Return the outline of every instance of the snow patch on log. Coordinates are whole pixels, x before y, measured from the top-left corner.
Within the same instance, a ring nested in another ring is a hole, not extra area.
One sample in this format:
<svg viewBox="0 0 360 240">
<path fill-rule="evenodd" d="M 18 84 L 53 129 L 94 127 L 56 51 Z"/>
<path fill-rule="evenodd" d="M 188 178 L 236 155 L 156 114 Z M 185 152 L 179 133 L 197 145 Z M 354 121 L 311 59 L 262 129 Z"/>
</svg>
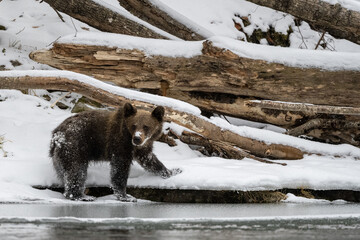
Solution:
<svg viewBox="0 0 360 240">
<path fill-rule="evenodd" d="M 58 43 L 72 44 L 91 45 L 100 46 L 115 47 L 123 49 L 137 49 L 142 51 L 149 56 L 154 55 L 159 55 L 171 57 L 183 57 L 190 58 L 201 54 L 202 45 L 202 41 L 180 41 L 164 40 L 144 38 L 136 37 L 127 35 L 123 35 L 110 33 L 95 33 L 97 34 L 89 33 L 78 33 L 76 37 L 69 35 L 59 39 Z"/>
<path fill-rule="evenodd" d="M 197 24 L 196 23 L 185 16 L 181 14 L 165 4 L 158 0 L 150 0 L 150 2 L 161 10 L 165 12 L 171 17 L 177 21 L 182 23 L 189 28 L 200 35 L 205 37 L 207 38 L 215 35 L 214 33 L 204 28 Z"/>
<path fill-rule="evenodd" d="M 67 78 L 81 83 L 88 84 L 96 88 L 102 89 L 116 95 L 123 96 L 130 100 L 134 100 L 147 102 L 156 105 L 160 105 L 172 108 L 176 110 L 196 115 L 200 115 L 201 112 L 199 108 L 185 102 L 178 100 L 164 97 L 141 92 L 111 85 L 87 76 L 82 74 L 75 73 L 70 71 L 46 70 L 31 70 L 27 71 L 17 70 L 11 71 L 0 71 L 0 77 L 21 77 L 25 76 L 40 77 L 46 77 Z"/>
<path fill-rule="evenodd" d="M 355 156 L 360 157 L 360 149 L 354 146 L 347 144 L 334 145 L 311 141 L 308 140 L 286 135 L 268 130 L 254 128 L 246 126 L 236 126 L 229 123 L 225 120 L 221 118 L 217 117 L 211 118 L 211 122 L 216 125 L 221 127 L 223 130 L 227 130 L 236 133 L 238 135 L 265 142 L 267 144 L 280 144 L 289 146 L 294 147 L 306 152 L 320 154 L 328 156 L 328 155 L 339 156 Z"/>
<path fill-rule="evenodd" d="M 360 2 L 357 0 L 323 0 L 321 1 L 327 2 L 334 5 L 337 4 L 339 4 L 344 7 L 350 10 L 352 10 L 360 12 Z"/>
<path fill-rule="evenodd" d="M 278 63 L 293 67 L 310 68 L 318 68 L 331 71 L 344 70 L 360 71 L 360 53 L 337 52 L 302 49 L 285 48 L 273 46 L 262 45 L 244 42 L 225 37 L 215 36 L 208 40 L 212 41 L 214 46 L 227 49 L 240 56 L 241 57 L 260 60 L 264 60 L 270 62 Z"/>
<path fill-rule="evenodd" d="M 318 68 L 331 71 L 343 70 L 356 71 L 360 71 L 360 53 L 336 52 L 311 50 L 299 49 L 285 48 L 249 43 L 240 41 L 225 37 L 216 36 L 208 39 L 215 46 L 229 50 L 241 57 L 260 60 L 264 60 L 269 62 L 278 63 L 293 67 L 310 68 Z M 71 35 L 59 39 L 58 43 L 88 45 L 115 47 L 123 49 L 137 49 L 143 51 L 146 55 L 151 56 L 159 55 L 167 57 L 184 57 L 188 58 L 200 55 L 202 55 L 203 41 L 196 41 L 190 42 L 186 41 L 158 40 L 108 33 L 79 33 L 77 36 Z"/>
<path fill-rule="evenodd" d="M 177 37 L 170 34 L 150 24 L 138 18 L 130 13 L 125 9 L 119 5 L 117 1 L 116 0 L 117 4 L 112 4 L 111 5 L 112 1 L 106 0 L 105 1 L 99 0 L 92 0 L 92 1 L 109 9 L 112 11 L 117 13 L 133 21 L 138 23 L 159 34 L 169 39 L 176 40 L 182 40 Z M 111 18 L 109 18 L 109 23 L 111 20 Z"/>
</svg>

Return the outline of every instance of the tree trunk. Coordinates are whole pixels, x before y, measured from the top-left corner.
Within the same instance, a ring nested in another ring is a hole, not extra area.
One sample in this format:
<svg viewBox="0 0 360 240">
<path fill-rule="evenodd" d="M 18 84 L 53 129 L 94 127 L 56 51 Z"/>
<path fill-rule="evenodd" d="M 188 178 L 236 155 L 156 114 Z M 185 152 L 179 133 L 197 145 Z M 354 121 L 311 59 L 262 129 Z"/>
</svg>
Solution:
<svg viewBox="0 0 360 240">
<path fill-rule="evenodd" d="M 325 31 L 337 38 L 343 38 L 358 44 L 360 44 L 360 12 L 347 9 L 338 4 L 334 5 L 321 0 L 246 0 L 256 4 L 267 7 L 287 13 L 307 22 L 315 28 L 315 29 Z"/>
<path fill-rule="evenodd" d="M 313 68 L 305 68 L 290 67 L 275 63 L 271 63 L 261 60 L 256 60 L 240 57 L 230 51 L 213 46 L 210 41 L 204 41 L 202 50 L 203 54 L 192 58 L 155 56 L 149 57 L 139 50 L 132 50 L 112 48 L 101 46 L 97 46 L 55 43 L 52 49 L 32 52 L 30 56 L 33 60 L 58 68 L 86 74 L 101 80 L 110 81 L 122 87 L 153 90 L 161 90 L 162 86 L 173 91 L 214 93 L 226 94 L 226 96 L 244 96 L 281 101 L 296 102 L 303 102 L 305 98 L 307 103 L 340 106 L 356 107 L 360 105 L 360 99 L 352 96 L 360 96 L 359 79 L 360 73 L 356 71 L 329 71 Z"/>
<path fill-rule="evenodd" d="M 57 10 L 65 13 L 72 17 L 81 21 L 99 30 L 108 32 L 131 35 L 136 36 L 148 38 L 166 39 L 166 37 L 143 25 L 137 22 L 130 19 L 126 16 L 121 14 L 119 11 L 115 11 L 100 4 L 94 1 L 90 0 L 43 0 L 46 2 L 52 7 Z"/>
<path fill-rule="evenodd" d="M 187 26 L 179 22 L 175 19 L 168 14 L 170 13 L 165 12 L 152 4 L 152 2 L 148 0 L 119 0 L 120 5 L 122 6 L 134 15 L 147 22 L 173 35 L 185 40 L 202 40 L 206 38 L 205 36 L 202 36 L 194 30 L 191 29 L 190 26 Z"/>
<path fill-rule="evenodd" d="M 306 69 L 286 66 L 279 64 L 239 57 L 228 50 L 215 47 L 208 41 L 204 41 L 202 55 L 189 58 L 176 58 L 160 56 L 147 56 L 141 51 L 96 46 L 55 43 L 52 49 L 33 52 L 30 57 L 36 61 L 50 65 L 57 68 L 69 70 L 90 75 L 102 80 L 113 82 L 122 87 L 142 89 L 154 93 L 158 93 L 185 101 L 209 111 L 256 121 L 269 123 L 289 129 L 300 126 L 313 119 L 336 119 L 346 122 L 360 122 L 360 116 L 354 112 L 359 112 L 360 99 L 352 96 L 360 96 L 359 79 L 360 73 L 355 71 L 328 71 L 312 68 Z M 360 129 L 355 127 L 343 136 L 339 136 L 338 131 L 342 131 L 341 124 L 337 124 L 338 128 L 331 129 L 328 125 L 320 131 L 308 131 L 308 135 L 313 136 L 320 140 L 336 143 L 349 143 L 360 147 Z M 333 105 L 342 107 L 306 106 L 300 109 L 289 104 L 270 104 L 250 102 L 255 99 L 270 99 L 278 101 L 297 102 L 303 102 L 305 98 L 307 103 Z M 331 131 L 336 135 L 331 137 Z"/>
<path fill-rule="evenodd" d="M 204 118 L 185 112 L 178 111 L 166 106 L 166 111 L 165 120 L 174 122 L 191 130 L 209 139 L 216 141 L 224 141 L 232 144 L 240 148 L 248 151 L 252 154 L 257 156 L 278 159 L 301 159 L 305 153 L 297 148 L 279 144 L 269 144 L 250 138 L 241 136 L 229 130 L 225 130 Z M 56 72 L 57 77 L 48 74 L 49 71 L 44 71 L 36 76 L 37 72 L 32 76 L 27 75 L 29 71 L 23 71 L 25 73 L 15 76 L 11 73 L 14 71 L 4 71 L 0 73 L 0 89 L 44 89 L 63 90 L 76 92 L 95 100 L 113 106 L 117 106 L 122 105 L 124 101 L 130 101 L 125 97 L 111 92 L 81 81 L 72 76 L 71 79 L 66 75 L 62 76 L 60 71 Z M 131 100 L 138 107 L 150 111 L 154 108 L 153 104 L 147 102 Z"/>
</svg>

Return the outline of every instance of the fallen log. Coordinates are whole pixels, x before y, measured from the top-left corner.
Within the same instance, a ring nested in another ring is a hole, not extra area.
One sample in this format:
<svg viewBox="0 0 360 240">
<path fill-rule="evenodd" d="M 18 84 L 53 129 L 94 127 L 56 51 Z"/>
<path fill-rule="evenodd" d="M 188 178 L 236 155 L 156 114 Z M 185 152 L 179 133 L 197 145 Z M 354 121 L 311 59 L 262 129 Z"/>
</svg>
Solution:
<svg viewBox="0 0 360 240">
<path fill-rule="evenodd" d="M 148 92 L 161 94 L 188 102 L 207 111 L 275 125 L 288 129 L 296 128 L 314 119 L 336 119 L 351 123 L 360 121 L 359 111 L 360 99 L 352 97 L 360 94 L 360 90 L 357 86 L 360 79 L 360 72 L 347 70 L 329 71 L 324 69 L 291 67 L 280 64 L 240 57 L 228 50 L 214 46 L 211 41 L 204 41 L 201 54 L 189 58 L 181 57 L 170 57 L 158 55 L 150 56 L 144 52 L 136 49 L 124 49 L 112 47 L 62 43 L 57 43 L 49 50 L 41 50 L 31 53 L 31 58 L 39 62 L 47 64 L 57 68 L 69 70 L 90 75 L 102 80 L 111 82 L 123 87 L 140 89 Z M 335 143 L 348 143 L 360 147 L 360 129 L 354 128 L 340 137 L 341 128 L 326 128 L 326 134 L 322 133 L 324 129 L 315 132 L 310 130 L 307 135 L 323 141 Z M 318 105 L 295 104 L 259 101 L 251 101 L 258 99 L 270 99 L 278 101 L 297 102 L 306 102 Z M 335 106 L 321 106 L 325 104 Z"/>
<path fill-rule="evenodd" d="M 95 1 L 89 0 L 43 0 L 56 10 L 67 14 L 72 17 L 81 21 L 99 30 L 114 33 L 125 34 L 147 38 L 168 39 L 168 35 L 167 37 L 166 34 L 161 34 L 157 31 L 141 24 L 139 22 L 129 18 L 126 14 L 115 10 L 110 6 L 105 3 L 100 3 Z"/>
<path fill-rule="evenodd" d="M 155 5 L 154 5 L 152 1 L 146 0 L 119 0 L 120 5 L 134 15 L 147 22 L 167 32 L 184 40 L 202 40 L 207 37 L 200 34 L 198 29 L 193 29 L 189 26 L 187 26 L 173 18 L 169 13 L 164 11 Z M 191 21 L 187 19 L 187 22 Z"/>
<path fill-rule="evenodd" d="M 284 166 L 288 165 L 285 163 L 279 163 L 259 158 L 225 141 L 219 141 L 208 139 L 198 134 L 187 131 L 183 131 L 181 135 L 179 136 L 172 132 L 170 133 L 174 135 L 183 142 L 187 144 L 196 145 L 203 147 L 203 149 L 198 150 L 207 156 L 218 156 L 223 158 L 232 159 L 238 159 L 240 160 L 244 158 L 249 158 L 261 162 L 271 164 L 278 164 Z"/>
<path fill-rule="evenodd" d="M 313 28 L 327 32 L 337 38 L 343 38 L 358 44 L 360 44 L 360 12 L 354 11 L 343 7 L 339 4 L 333 4 L 320 0 L 286 0 L 246 0 L 256 4 L 267 7 L 287 13 L 288 13 L 296 17 L 309 23 Z"/>
<path fill-rule="evenodd" d="M 337 106 L 358 107 L 360 103 L 360 98 L 351 97 L 360 95 L 360 88 L 357 87 L 360 75 L 358 71 L 341 70 L 337 71 L 332 71 L 316 68 L 308 68 L 292 67 L 281 64 L 241 57 L 228 50 L 213 46 L 212 41 L 203 42 L 202 54 L 187 58 L 183 57 L 149 56 L 138 49 L 119 49 L 115 47 L 60 43 L 55 43 L 51 49 L 35 51 L 30 54 L 31 58 L 37 62 L 44 63 L 57 68 L 90 75 L 98 79 L 112 82 L 119 86 L 125 87 L 160 91 L 162 82 L 166 83 L 168 90 L 194 93 L 221 93 L 225 96 L 247 96 L 255 98 L 294 102 L 303 102 L 304 98 L 309 104 L 323 104 Z"/>
<path fill-rule="evenodd" d="M 15 71 L 2 71 L 0 74 L 0 89 L 43 89 L 62 90 L 76 92 L 92 99 L 111 106 L 120 106 L 126 101 L 130 100 L 138 107 L 150 111 L 153 109 L 154 104 L 144 101 L 134 100 L 134 96 L 130 97 L 123 96 L 119 93 L 114 93 L 115 90 L 107 90 L 112 87 L 106 84 L 104 88 L 99 87 L 102 83 L 91 78 L 85 76 L 67 72 L 59 71 L 35 71 L 32 73 L 28 71 L 19 72 Z M 242 136 L 229 130 L 225 130 L 203 117 L 187 112 L 174 109 L 166 105 L 166 110 L 165 121 L 172 121 L 193 131 L 209 139 L 220 141 L 226 141 L 259 157 L 263 157 L 277 159 L 301 159 L 305 153 L 299 149 L 281 144 L 267 144 L 261 141 Z M 83 81 L 84 78 L 91 82 Z M 136 91 L 132 94 L 136 95 Z"/>
</svg>

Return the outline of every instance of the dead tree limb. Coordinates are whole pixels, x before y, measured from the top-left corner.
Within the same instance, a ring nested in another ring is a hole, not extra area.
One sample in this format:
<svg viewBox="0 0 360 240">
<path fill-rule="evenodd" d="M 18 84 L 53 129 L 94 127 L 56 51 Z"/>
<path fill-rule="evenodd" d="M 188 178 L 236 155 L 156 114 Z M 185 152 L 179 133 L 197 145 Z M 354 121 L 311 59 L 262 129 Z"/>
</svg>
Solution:
<svg viewBox="0 0 360 240">
<path fill-rule="evenodd" d="M 166 106 L 166 111 L 165 120 L 174 122 L 191 130 L 209 139 L 228 142 L 240 148 L 248 151 L 257 156 L 278 159 L 301 159 L 305 153 L 299 149 L 281 144 L 269 144 L 250 138 L 241 136 L 229 130 L 225 130 L 204 118 L 185 112 L 178 111 Z M 61 76 L 61 70 L 58 77 L 50 76 L 46 76 L 46 71 L 43 71 L 42 74 L 29 76 L 26 70 L 23 75 L 14 76 L 10 71 L 6 72 L 0 72 L 0 89 L 47 89 L 62 90 L 76 92 L 95 100 L 113 106 L 121 106 L 126 101 L 130 101 L 125 97 L 105 90 L 75 79 L 63 76 Z M 153 104 L 147 102 L 132 100 L 134 104 L 149 111 L 153 108 Z"/>
<path fill-rule="evenodd" d="M 162 35 L 147 27 L 142 25 L 137 22 L 130 19 L 125 15 L 123 15 L 118 11 L 114 11 L 113 9 L 105 7 L 106 6 L 91 0 L 43 0 L 47 3 L 53 8 L 58 11 L 63 12 L 74 18 L 79 20 L 99 30 L 108 32 L 124 34 L 148 38 L 166 39 L 167 37 Z"/>
<path fill-rule="evenodd" d="M 201 150 L 203 154 L 212 156 L 214 154 L 219 157 L 231 159 L 238 159 L 249 158 L 261 162 L 269 164 L 278 164 L 284 166 L 288 165 L 285 163 L 279 163 L 260 158 L 253 155 L 227 142 L 223 141 L 210 140 L 198 134 L 187 131 L 183 131 L 181 135 L 176 137 L 183 142 L 188 144 L 201 146 L 205 149 Z"/>
<path fill-rule="evenodd" d="M 202 36 L 198 33 L 182 23 L 181 23 L 172 17 L 166 12 L 165 12 L 156 6 L 149 0 L 119 0 L 120 5 L 122 6 L 134 15 L 147 22 L 167 32 L 184 40 L 202 40 L 206 38 L 205 36 Z"/>
<path fill-rule="evenodd" d="M 317 105 L 303 104 L 295 103 L 279 102 L 263 100 L 264 101 L 255 100 L 257 101 L 247 101 L 244 103 L 248 106 L 253 107 L 257 107 L 269 109 L 274 109 L 278 110 L 291 111 L 305 112 L 309 114 L 317 114 L 321 113 L 325 114 L 346 115 L 351 115 L 360 116 L 360 108 L 348 107 L 341 107 L 321 105 Z"/>
<path fill-rule="evenodd" d="M 337 38 L 343 38 L 358 44 L 360 44 L 360 12 L 347 9 L 338 4 L 334 5 L 321 0 L 247 0 L 250 2 L 287 13 L 307 22 L 316 29 L 328 32 L 333 36 Z"/>
</svg>

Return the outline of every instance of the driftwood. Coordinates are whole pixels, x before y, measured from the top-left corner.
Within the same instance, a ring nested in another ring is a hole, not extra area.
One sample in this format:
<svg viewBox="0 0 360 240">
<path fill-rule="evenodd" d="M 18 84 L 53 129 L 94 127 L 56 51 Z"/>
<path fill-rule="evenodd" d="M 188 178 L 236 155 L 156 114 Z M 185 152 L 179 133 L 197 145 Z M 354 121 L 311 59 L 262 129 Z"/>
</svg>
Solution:
<svg viewBox="0 0 360 240">
<path fill-rule="evenodd" d="M 110 32 L 114 33 L 125 34 L 147 38 L 151 38 L 166 39 L 167 37 L 160 34 L 147 27 L 142 25 L 137 22 L 127 18 L 126 16 L 122 15 L 118 12 L 112 10 L 94 1 L 90 0 L 42 0 L 47 3 L 53 8 L 58 11 L 63 12 L 74 18 L 79 20 L 93 27 L 102 31 Z"/>
<path fill-rule="evenodd" d="M 287 0 L 247 0 L 250 2 L 284 12 L 289 13 L 298 18 L 307 22 L 316 29 L 328 32 L 333 36 L 337 38 L 343 38 L 358 44 L 360 44 L 360 12 L 358 12 L 344 8 L 339 4 L 334 5 L 321 0 Z"/>
<path fill-rule="evenodd" d="M 51 50 L 42 50 L 31 53 L 30 57 L 36 61 L 58 68 L 91 75 L 101 80 L 109 81 L 123 87 L 140 89 L 153 93 L 157 93 L 188 102 L 210 112 L 233 116 L 255 121 L 268 123 L 289 129 L 300 126 L 313 119 L 336 119 L 351 123 L 360 121 L 359 111 L 360 99 L 353 96 L 360 96 L 360 89 L 358 85 L 360 73 L 356 71 L 329 71 L 313 68 L 304 69 L 240 57 L 230 51 L 213 46 L 211 42 L 205 40 L 201 55 L 190 58 L 175 58 L 160 56 L 146 56 L 142 51 L 95 46 L 55 43 Z M 360 147 L 360 128 L 354 128 L 339 135 L 338 131 L 342 132 L 342 128 L 319 128 L 315 131 L 308 131 L 308 135 L 320 140 L 336 143 L 348 143 Z M 268 99 L 289 102 L 303 102 L 305 98 L 307 103 L 318 104 L 314 106 L 298 104 L 250 101 L 256 99 Z M 317 106 L 326 104 L 334 106 Z"/>
<path fill-rule="evenodd" d="M 222 141 L 230 143 L 237 147 L 248 151 L 252 154 L 261 157 L 277 159 L 301 159 L 305 153 L 299 149 L 281 144 L 269 144 L 250 138 L 241 136 L 228 130 L 224 130 L 220 127 L 202 117 L 197 116 L 189 113 L 178 111 L 166 106 L 166 111 L 165 120 L 174 122 L 187 128 L 209 139 L 216 141 Z M 13 77 L 10 70 L 9 75 L 3 73 L 0 76 L 0 89 L 45 89 L 62 90 L 76 92 L 97 101 L 113 106 L 117 106 L 122 105 L 124 101 L 128 101 L 125 96 L 118 95 L 82 82 L 71 79 L 65 76 L 61 76 L 61 72 L 59 70 L 59 77 L 50 76 L 46 77 L 46 71 L 40 76 L 28 76 L 24 71 L 24 75 Z M 144 108 L 150 112 L 154 105 L 147 102 L 135 101 L 131 101 L 138 107 Z"/>
<path fill-rule="evenodd" d="M 167 13 L 163 11 L 156 6 L 153 5 L 151 1 L 147 0 L 119 0 L 120 5 L 122 6 L 134 15 L 147 22 L 173 35 L 185 40 L 202 40 L 207 37 L 203 36 L 191 29 L 187 26 L 179 22 L 173 18 Z"/>
</svg>

